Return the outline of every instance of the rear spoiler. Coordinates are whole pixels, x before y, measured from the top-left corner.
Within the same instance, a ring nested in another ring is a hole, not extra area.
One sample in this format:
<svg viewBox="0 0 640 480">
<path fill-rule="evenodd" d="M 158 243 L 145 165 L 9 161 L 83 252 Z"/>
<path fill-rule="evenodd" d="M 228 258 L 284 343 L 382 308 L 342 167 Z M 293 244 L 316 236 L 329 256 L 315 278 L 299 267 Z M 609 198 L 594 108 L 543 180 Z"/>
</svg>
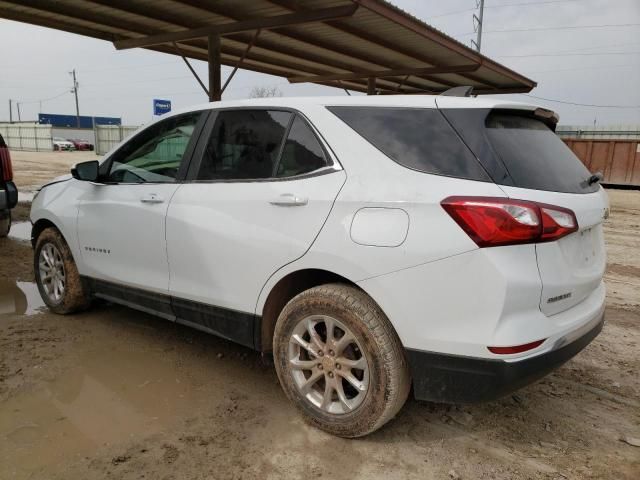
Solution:
<svg viewBox="0 0 640 480">
<path fill-rule="evenodd" d="M 539 119 L 545 123 L 555 132 L 556 127 L 559 120 L 559 116 L 554 112 L 550 110 L 538 107 L 533 112 L 533 116 Z"/>
<path fill-rule="evenodd" d="M 503 105 L 498 105 L 491 109 L 492 113 L 494 111 L 532 117 L 545 123 L 551 130 L 555 132 L 559 118 L 558 114 L 553 111 L 541 107 L 531 106 L 524 104 L 505 104 Z"/>
</svg>

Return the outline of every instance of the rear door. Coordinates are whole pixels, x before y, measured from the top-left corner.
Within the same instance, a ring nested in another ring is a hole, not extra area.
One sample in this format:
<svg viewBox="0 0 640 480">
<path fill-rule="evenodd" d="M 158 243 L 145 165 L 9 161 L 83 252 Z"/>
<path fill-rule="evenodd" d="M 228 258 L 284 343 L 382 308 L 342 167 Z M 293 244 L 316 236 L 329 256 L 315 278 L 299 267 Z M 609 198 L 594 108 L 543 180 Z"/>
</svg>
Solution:
<svg viewBox="0 0 640 480">
<path fill-rule="evenodd" d="M 463 113 L 445 110 L 445 115 L 459 125 L 465 139 L 481 154 L 480 160 L 495 171 L 498 159 L 504 171 L 496 181 L 509 197 L 554 205 L 571 209 L 576 215 L 579 230 L 554 242 L 536 244 L 537 261 L 543 287 L 539 308 L 547 315 L 559 313 L 581 302 L 601 285 L 606 263 L 603 229 L 602 223 L 608 212 L 608 202 L 606 194 L 597 182 L 590 181 L 591 174 L 574 154 L 544 122 L 529 112 L 515 111 L 484 111 L 482 123 L 476 124 L 476 134 L 471 134 L 469 128 L 464 128 Z M 470 117 L 478 116 L 479 111 L 471 112 Z M 484 148 L 479 146 L 484 138 Z"/>
<path fill-rule="evenodd" d="M 253 313 L 260 290 L 269 277 L 282 266 L 304 255 L 319 232 L 346 177 L 344 172 L 332 158 L 307 120 L 295 112 L 260 109 L 220 110 L 209 119 L 210 123 L 190 171 L 191 182 L 181 186 L 173 197 L 167 215 L 167 249 L 169 258 L 171 295 L 177 298 L 174 307 L 178 316 L 192 322 L 213 322 L 204 326 L 224 336 L 234 336 L 233 318 L 244 319 L 232 312 Z M 200 304 L 221 306 L 205 319 L 197 314 L 203 309 Z"/>
</svg>

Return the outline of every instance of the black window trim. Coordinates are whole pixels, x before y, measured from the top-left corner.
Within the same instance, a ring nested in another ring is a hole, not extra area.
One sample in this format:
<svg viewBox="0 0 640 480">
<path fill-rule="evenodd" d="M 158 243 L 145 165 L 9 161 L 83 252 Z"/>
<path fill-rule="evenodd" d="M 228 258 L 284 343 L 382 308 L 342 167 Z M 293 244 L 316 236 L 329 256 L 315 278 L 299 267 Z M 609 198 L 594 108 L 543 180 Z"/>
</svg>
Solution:
<svg viewBox="0 0 640 480">
<path fill-rule="evenodd" d="M 132 185 L 166 185 L 181 184 L 185 182 L 189 168 L 193 160 L 193 156 L 207 122 L 211 113 L 211 109 L 199 109 L 185 112 L 181 112 L 170 116 L 160 118 L 156 121 L 141 128 L 128 138 L 100 164 L 99 168 L 101 177 L 110 171 L 114 158 L 122 148 L 141 134 L 151 128 L 166 120 L 189 115 L 196 113 L 200 113 L 200 117 L 197 121 L 181 162 L 174 182 L 105 182 L 99 181 L 91 183 L 103 186 Z"/>
<path fill-rule="evenodd" d="M 274 178 L 277 176 L 277 172 L 281 161 L 282 154 L 288 138 L 291 129 L 293 124 L 296 117 L 296 113 L 291 113 L 288 124 L 286 128 L 278 150 L 278 153 L 272 169 L 271 175 L 272 176 L 268 178 Z"/>
<path fill-rule="evenodd" d="M 326 140 L 315 126 L 302 111 L 291 107 L 271 106 L 264 105 L 256 106 L 245 105 L 247 106 L 224 107 L 211 109 L 207 123 L 200 134 L 200 138 L 193 153 L 189 169 L 182 183 L 208 184 L 213 183 L 252 183 L 292 181 L 310 178 L 343 170 L 342 166 Z M 287 112 L 292 114 L 282 140 L 274 170 L 271 177 L 250 179 L 224 179 L 198 180 L 197 176 L 206 150 L 209 139 L 219 112 L 230 110 L 261 110 Z M 288 177 L 275 177 L 282 153 L 288 134 L 296 115 L 300 116 L 303 121 L 308 125 L 318 141 L 322 149 L 328 165 L 319 169 L 302 174 Z"/>
</svg>

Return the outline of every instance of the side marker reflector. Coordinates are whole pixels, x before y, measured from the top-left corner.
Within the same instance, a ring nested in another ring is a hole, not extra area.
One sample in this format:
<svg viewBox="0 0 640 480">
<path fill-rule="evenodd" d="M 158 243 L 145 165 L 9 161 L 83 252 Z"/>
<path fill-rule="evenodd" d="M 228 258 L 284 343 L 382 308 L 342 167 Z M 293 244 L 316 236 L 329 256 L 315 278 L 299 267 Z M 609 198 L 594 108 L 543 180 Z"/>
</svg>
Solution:
<svg viewBox="0 0 640 480">
<path fill-rule="evenodd" d="M 492 347 L 487 347 L 489 351 L 495 354 L 513 354 L 525 352 L 536 348 L 542 344 L 546 340 L 544 339 L 525 344 L 516 346 Z"/>
</svg>

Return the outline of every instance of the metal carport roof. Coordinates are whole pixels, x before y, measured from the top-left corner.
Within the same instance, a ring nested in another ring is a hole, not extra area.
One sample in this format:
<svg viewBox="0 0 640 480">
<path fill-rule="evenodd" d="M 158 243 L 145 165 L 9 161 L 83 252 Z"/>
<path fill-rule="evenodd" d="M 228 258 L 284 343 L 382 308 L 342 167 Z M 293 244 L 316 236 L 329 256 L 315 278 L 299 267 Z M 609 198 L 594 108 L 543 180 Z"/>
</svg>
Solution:
<svg viewBox="0 0 640 480">
<path fill-rule="evenodd" d="M 218 100 L 223 89 L 220 84 L 220 64 L 285 77 L 291 82 L 308 82 L 370 93 L 388 94 L 439 93 L 453 87 L 465 85 L 473 86 L 476 94 L 519 93 L 528 92 L 536 86 L 535 82 L 477 52 L 383 0 L 58 0 L 0 0 L 0 17 L 57 29 L 114 42 L 117 48 L 141 47 L 209 62 L 209 96 Z"/>
</svg>

